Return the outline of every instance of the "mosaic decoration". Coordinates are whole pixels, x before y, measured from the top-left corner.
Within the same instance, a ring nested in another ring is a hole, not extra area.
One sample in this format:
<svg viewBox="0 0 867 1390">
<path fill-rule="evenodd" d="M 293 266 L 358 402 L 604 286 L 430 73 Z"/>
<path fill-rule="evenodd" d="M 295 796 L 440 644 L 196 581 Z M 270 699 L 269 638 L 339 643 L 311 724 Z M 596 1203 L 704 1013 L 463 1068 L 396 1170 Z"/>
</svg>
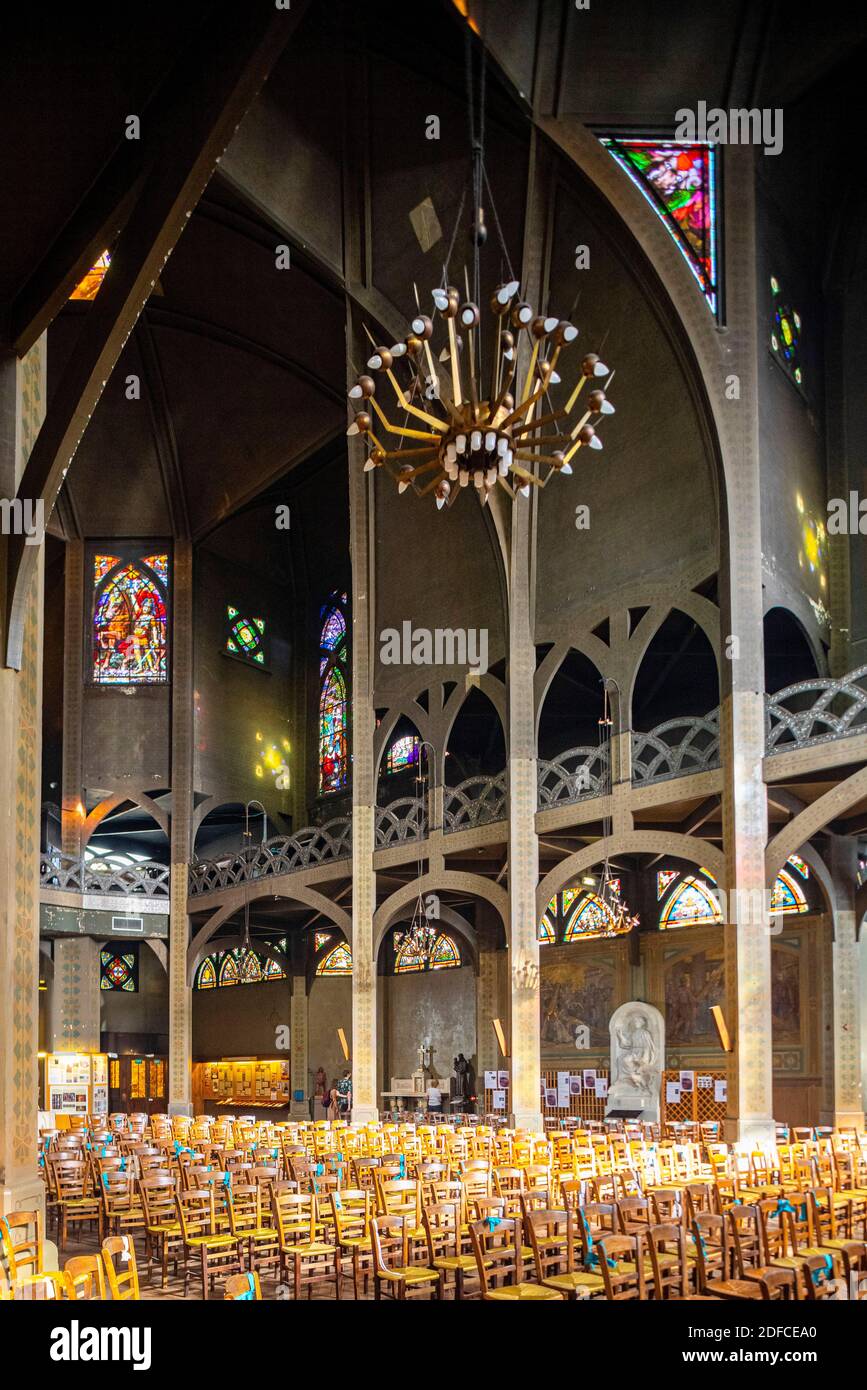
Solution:
<svg viewBox="0 0 867 1390">
<path fill-rule="evenodd" d="M 661 914 L 659 923 L 660 929 L 702 925 L 717 924 L 722 921 L 721 909 L 706 884 L 689 875 L 670 896 Z"/>
<path fill-rule="evenodd" d="M 90 301 L 94 300 L 100 288 L 111 263 L 111 255 L 107 250 L 102 253 L 98 259 L 77 285 L 70 296 L 70 300 L 77 301 Z"/>
<path fill-rule="evenodd" d="M 661 900 L 671 885 L 677 878 L 680 875 L 678 870 L 657 871 L 657 899 Z"/>
<path fill-rule="evenodd" d="M 349 761 L 348 746 L 348 698 L 346 669 L 348 657 L 346 642 L 347 631 L 345 614 L 341 605 L 346 603 L 346 594 L 335 595 L 321 611 L 320 656 L 321 689 L 319 707 L 319 795 L 345 790 L 348 784 Z"/>
<path fill-rule="evenodd" d="M 264 619 L 245 617 L 236 607 L 228 606 L 226 611 L 227 629 L 224 649 L 227 654 L 256 666 L 265 667 L 265 652 L 264 643 L 266 623 Z"/>
<path fill-rule="evenodd" d="M 226 953 L 217 952 L 202 961 L 195 978 L 195 988 L 202 989 L 285 979 L 286 973 L 277 962 L 270 958 L 262 956 L 253 949 L 245 950 L 240 946 Z M 278 949 L 285 949 L 285 942 L 277 942 Z"/>
<path fill-rule="evenodd" d="M 397 739 L 391 745 L 386 756 L 386 772 L 390 774 L 399 772 L 418 765 L 420 741 L 416 735 L 408 735 Z"/>
<path fill-rule="evenodd" d="M 94 559 L 93 656 L 92 678 L 96 685 L 164 684 L 168 679 L 167 656 L 167 600 L 168 556 L 162 555 L 132 561 L 116 560 L 114 556 L 96 555 Z"/>
<path fill-rule="evenodd" d="M 395 973 L 406 973 L 457 967 L 461 965 L 461 958 L 458 946 L 451 937 L 443 933 L 436 938 L 429 957 L 425 957 L 419 953 L 408 933 L 395 933 Z"/>
<path fill-rule="evenodd" d="M 601 141 L 640 190 L 660 218 L 684 257 L 701 289 L 712 312 L 716 315 L 719 305 L 719 280 L 717 246 L 718 226 L 718 208 L 716 192 L 716 152 L 711 145 L 640 139 L 620 140 L 606 137 Z"/>
<path fill-rule="evenodd" d="M 596 894 L 588 893 L 582 896 L 578 904 L 572 911 L 566 924 L 563 940 L 567 943 L 580 939 L 591 939 L 601 937 L 608 937 L 628 932 L 629 926 L 618 926 L 610 911 Z"/>
<path fill-rule="evenodd" d="M 351 951 L 346 943 L 340 941 L 323 959 L 318 965 L 316 971 L 316 976 L 350 976 L 352 972 L 352 958 Z"/>
<path fill-rule="evenodd" d="M 801 322 L 799 314 L 787 303 L 780 284 L 776 277 L 771 276 L 770 281 L 772 297 L 772 316 L 770 342 L 773 355 L 787 373 L 800 387 L 803 383 L 803 376 L 800 354 Z"/>
<path fill-rule="evenodd" d="M 138 962 L 137 953 L 133 950 L 117 953 L 109 949 L 101 949 L 100 954 L 100 990 L 111 991 L 117 990 L 130 993 L 138 991 Z"/>
</svg>

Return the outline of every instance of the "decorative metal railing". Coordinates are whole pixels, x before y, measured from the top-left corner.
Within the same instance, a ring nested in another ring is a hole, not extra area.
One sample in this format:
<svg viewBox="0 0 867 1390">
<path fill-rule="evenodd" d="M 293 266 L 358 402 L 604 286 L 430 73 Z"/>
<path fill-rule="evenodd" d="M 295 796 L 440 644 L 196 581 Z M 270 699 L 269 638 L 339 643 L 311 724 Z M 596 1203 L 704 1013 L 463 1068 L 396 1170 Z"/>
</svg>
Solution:
<svg viewBox="0 0 867 1390">
<path fill-rule="evenodd" d="M 408 841 L 423 838 L 427 833 L 427 819 L 423 800 L 419 798 L 405 797 L 396 800 L 384 808 L 377 808 L 375 819 L 375 842 L 377 848 L 384 848 Z"/>
<path fill-rule="evenodd" d="M 832 741 L 858 733 L 867 733 L 867 666 L 862 666 L 837 679 L 817 677 L 794 684 L 766 698 L 766 744 L 768 755 Z"/>
<path fill-rule="evenodd" d="M 150 861 L 139 862 L 133 866 L 112 867 L 97 858 L 89 863 L 54 850 L 40 854 L 40 887 L 47 890 L 66 891 L 82 894 L 98 894 L 124 896 L 135 895 L 154 897 L 169 897 L 169 866 Z"/>
<path fill-rule="evenodd" d="M 448 834 L 505 819 L 506 813 L 507 797 L 504 772 L 493 776 L 475 776 L 465 780 L 457 786 L 443 788 L 444 823 L 443 827 L 444 833 Z"/>
<path fill-rule="evenodd" d="M 351 817 L 338 817 L 320 827 L 306 827 L 292 836 L 274 837 L 254 847 L 250 851 L 221 859 L 192 864 L 189 873 L 189 890 L 191 895 L 231 887 L 244 882 L 281 875 L 319 863 L 351 857 Z"/>
<path fill-rule="evenodd" d="M 585 746 L 570 749 L 552 761 L 538 760 L 538 804 L 540 808 L 561 804 L 575 803 L 583 799 L 602 794 L 606 783 L 609 759 L 607 748 Z"/>
<path fill-rule="evenodd" d="M 686 716 L 666 721 L 647 733 L 632 733 L 632 784 L 644 784 L 708 770 L 719 766 L 719 710 L 715 709 L 705 717 Z"/>
</svg>

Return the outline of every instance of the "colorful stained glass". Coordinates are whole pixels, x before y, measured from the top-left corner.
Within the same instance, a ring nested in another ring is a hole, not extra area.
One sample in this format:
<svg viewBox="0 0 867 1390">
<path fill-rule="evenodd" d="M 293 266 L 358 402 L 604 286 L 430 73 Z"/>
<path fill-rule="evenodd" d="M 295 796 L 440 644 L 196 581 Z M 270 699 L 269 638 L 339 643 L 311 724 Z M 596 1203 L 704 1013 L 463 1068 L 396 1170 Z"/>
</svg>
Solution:
<svg viewBox="0 0 867 1390">
<path fill-rule="evenodd" d="M 332 938 L 332 933 L 318 931 L 314 933 L 314 950 L 317 952 L 329 942 Z"/>
<path fill-rule="evenodd" d="M 84 276 L 75 288 L 70 296 L 70 300 L 81 301 L 92 301 L 96 296 L 101 286 L 106 273 L 111 263 L 110 253 L 106 250 L 100 256 L 96 262 Z"/>
<path fill-rule="evenodd" d="M 770 281 L 772 296 L 771 348 L 775 357 L 799 386 L 803 384 L 803 376 L 800 359 L 800 346 L 801 322 L 799 314 L 787 303 L 778 280 L 773 275 Z"/>
<path fill-rule="evenodd" d="M 94 565 L 93 648 L 93 680 L 95 684 L 131 685 L 167 683 L 167 619 L 166 586 L 156 568 L 142 560 L 105 567 L 105 562 L 112 557 L 96 556 Z M 167 556 L 149 557 L 162 563 L 167 577 Z"/>
<path fill-rule="evenodd" d="M 164 554 L 154 554 L 143 558 L 142 563 L 147 566 L 156 573 L 164 586 L 168 586 L 168 556 Z"/>
<path fill-rule="evenodd" d="M 672 893 L 661 915 L 659 925 L 661 929 L 699 925 L 718 924 L 723 920 L 719 904 L 712 895 L 708 886 L 692 876 L 685 878 L 680 886 Z"/>
<path fill-rule="evenodd" d="M 571 942 L 580 939 L 589 939 L 620 934 L 610 911 L 596 894 L 588 893 L 583 895 L 569 917 L 564 933 L 564 942 Z M 629 930 L 628 926 L 620 930 Z"/>
<path fill-rule="evenodd" d="M 135 951 L 116 953 L 108 948 L 100 951 L 100 989 L 105 991 L 114 990 L 137 992 L 137 957 Z"/>
<path fill-rule="evenodd" d="M 386 761 L 386 773 L 395 773 L 418 765 L 420 741 L 416 735 L 408 735 L 397 739 L 392 743 L 388 751 Z"/>
<path fill-rule="evenodd" d="M 441 934 L 437 939 L 430 957 L 430 969 L 433 970 L 460 966 L 461 962 L 460 952 L 453 938 L 445 934 Z"/>
<path fill-rule="evenodd" d="M 237 952 L 230 952 L 225 955 L 220 967 L 219 983 L 221 987 L 237 985 L 239 981 L 239 973 L 237 956 Z"/>
<path fill-rule="evenodd" d="M 712 145 L 650 140 L 604 138 L 602 142 L 638 187 L 661 219 L 683 255 L 703 292 L 712 312 L 716 315 L 719 299 L 717 244 L 716 154 Z"/>
<path fill-rule="evenodd" d="M 771 894 L 771 902 L 770 909 L 772 914 L 801 913 L 807 912 L 809 908 L 803 891 L 789 873 L 783 868 L 775 881 Z"/>
<path fill-rule="evenodd" d="M 227 606 L 227 630 L 225 648 L 227 654 L 259 666 L 264 666 L 265 662 L 264 637 L 265 633 L 265 620 L 260 618 L 251 618 L 244 616 L 237 608 Z"/>
<path fill-rule="evenodd" d="M 351 951 L 345 943 L 341 942 L 328 953 L 319 964 L 316 971 L 317 976 L 348 976 L 352 974 L 352 962 Z"/>
<path fill-rule="evenodd" d="M 286 975 L 284 970 L 280 966 L 273 958 L 268 957 L 264 959 L 264 966 L 262 976 L 263 980 L 285 979 Z"/>
<path fill-rule="evenodd" d="M 661 900 L 673 882 L 679 877 L 679 870 L 667 870 L 665 871 L 658 871 L 656 876 L 657 882 L 657 899 Z"/>
<path fill-rule="evenodd" d="M 804 880 L 809 879 L 810 872 L 809 867 L 803 859 L 797 855 L 791 855 L 788 860 L 788 864 L 795 868 Z"/>
<path fill-rule="evenodd" d="M 96 555 L 94 558 L 94 582 L 98 584 L 109 570 L 121 563 L 120 558 L 116 556 L 106 555 Z"/>
<path fill-rule="evenodd" d="M 200 989 L 213 988 L 217 986 L 217 978 L 214 960 L 210 957 L 206 957 L 200 966 L 196 980 L 196 988 Z"/>
<path fill-rule="evenodd" d="M 255 951 L 249 950 L 244 954 L 240 964 L 239 977 L 240 983 L 261 983 L 263 976 L 261 961 Z"/>
<path fill-rule="evenodd" d="M 323 623 L 320 644 L 322 648 L 328 651 L 334 651 L 346 636 L 346 624 L 343 612 L 337 606 L 323 609 Z"/>
<path fill-rule="evenodd" d="M 565 913 L 579 894 L 579 888 L 568 888 L 563 890 L 561 896 L 561 911 Z M 556 910 L 556 900 L 551 900 L 554 904 L 554 910 Z"/>
<path fill-rule="evenodd" d="M 445 934 L 440 934 L 435 941 L 428 959 L 421 955 L 408 934 L 395 933 L 395 973 L 406 973 L 454 967 L 461 964 L 460 952 L 454 940 Z"/>
<path fill-rule="evenodd" d="M 537 928 L 537 938 L 540 944 L 553 944 L 556 939 L 556 934 L 554 924 L 547 911 L 542 917 Z"/>
<path fill-rule="evenodd" d="M 346 786 L 347 774 L 347 696 L 345 679 L 339 668 L 333 666 L 325 678 L 320 699 L 319 759 L 320 763 L 320 792 L 324 794 L 342 789 Z"/>
</svg>

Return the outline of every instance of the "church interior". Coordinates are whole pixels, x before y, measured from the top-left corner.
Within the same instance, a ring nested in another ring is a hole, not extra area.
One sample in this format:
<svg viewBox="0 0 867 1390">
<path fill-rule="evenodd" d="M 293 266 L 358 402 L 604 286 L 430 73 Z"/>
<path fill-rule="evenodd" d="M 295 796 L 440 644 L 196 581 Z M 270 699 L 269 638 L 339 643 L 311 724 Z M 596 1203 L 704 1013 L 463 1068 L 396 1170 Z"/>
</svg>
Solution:
<svg viewBox="0 0 867 1390">
<path fill-rule="evenodd" d="M 867 39 L 864 15 L 838 4 L 676 6 L 639 0 L 245 0 L 206 5 L 155 0 L 83 20 L 77 7 L 17 10 L 4 46 L 0 394 L 0 1302 L 370 1300 L 715 1301 L 719 1304 L 867 1299 L 867 397 L 867 204 L 851 145 Z"/>
</svg>

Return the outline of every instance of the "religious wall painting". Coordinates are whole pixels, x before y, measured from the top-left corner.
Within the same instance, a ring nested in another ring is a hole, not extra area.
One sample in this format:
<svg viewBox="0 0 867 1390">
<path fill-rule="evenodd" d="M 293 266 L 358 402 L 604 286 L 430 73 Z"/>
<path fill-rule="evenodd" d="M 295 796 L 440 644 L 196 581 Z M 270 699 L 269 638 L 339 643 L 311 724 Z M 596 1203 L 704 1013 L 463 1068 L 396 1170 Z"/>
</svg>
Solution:
<svg viewBox="0 0 867 1390">
<path fill-rule="evenodd" d="M 777 938 L 771 944 L 771 995 L 773 1038 L 774 1044 L 800 1043 L 802 1038 L 801 1019 L 801 966 L 803 939 L 799 936 Z"/>
<path fill-rule="evenodd" d="M 608 1048 L 608 1022 L 615 1006 L 615 964 L 611 953 L 584 948 L 553 948 L 546 953 L 542 964 L 540 995 L 541 1027 L 541 1045 L 543 1055 L 560 1055 L 576 1048 L 576 1031 L 583 1026 L 590 1030 L 589 1047 Z"/>
<path fill-rule="evenodd" d="M 689 948 L 664 952 L 664 963 L 666 1044 L 706 1046 L 718 1045 L 719 1037 L 711 1011 L 713 1005 L 725 1005 L 725 976 L 722 943 L 718 946 L 693 950 Z"/>
</svg>

